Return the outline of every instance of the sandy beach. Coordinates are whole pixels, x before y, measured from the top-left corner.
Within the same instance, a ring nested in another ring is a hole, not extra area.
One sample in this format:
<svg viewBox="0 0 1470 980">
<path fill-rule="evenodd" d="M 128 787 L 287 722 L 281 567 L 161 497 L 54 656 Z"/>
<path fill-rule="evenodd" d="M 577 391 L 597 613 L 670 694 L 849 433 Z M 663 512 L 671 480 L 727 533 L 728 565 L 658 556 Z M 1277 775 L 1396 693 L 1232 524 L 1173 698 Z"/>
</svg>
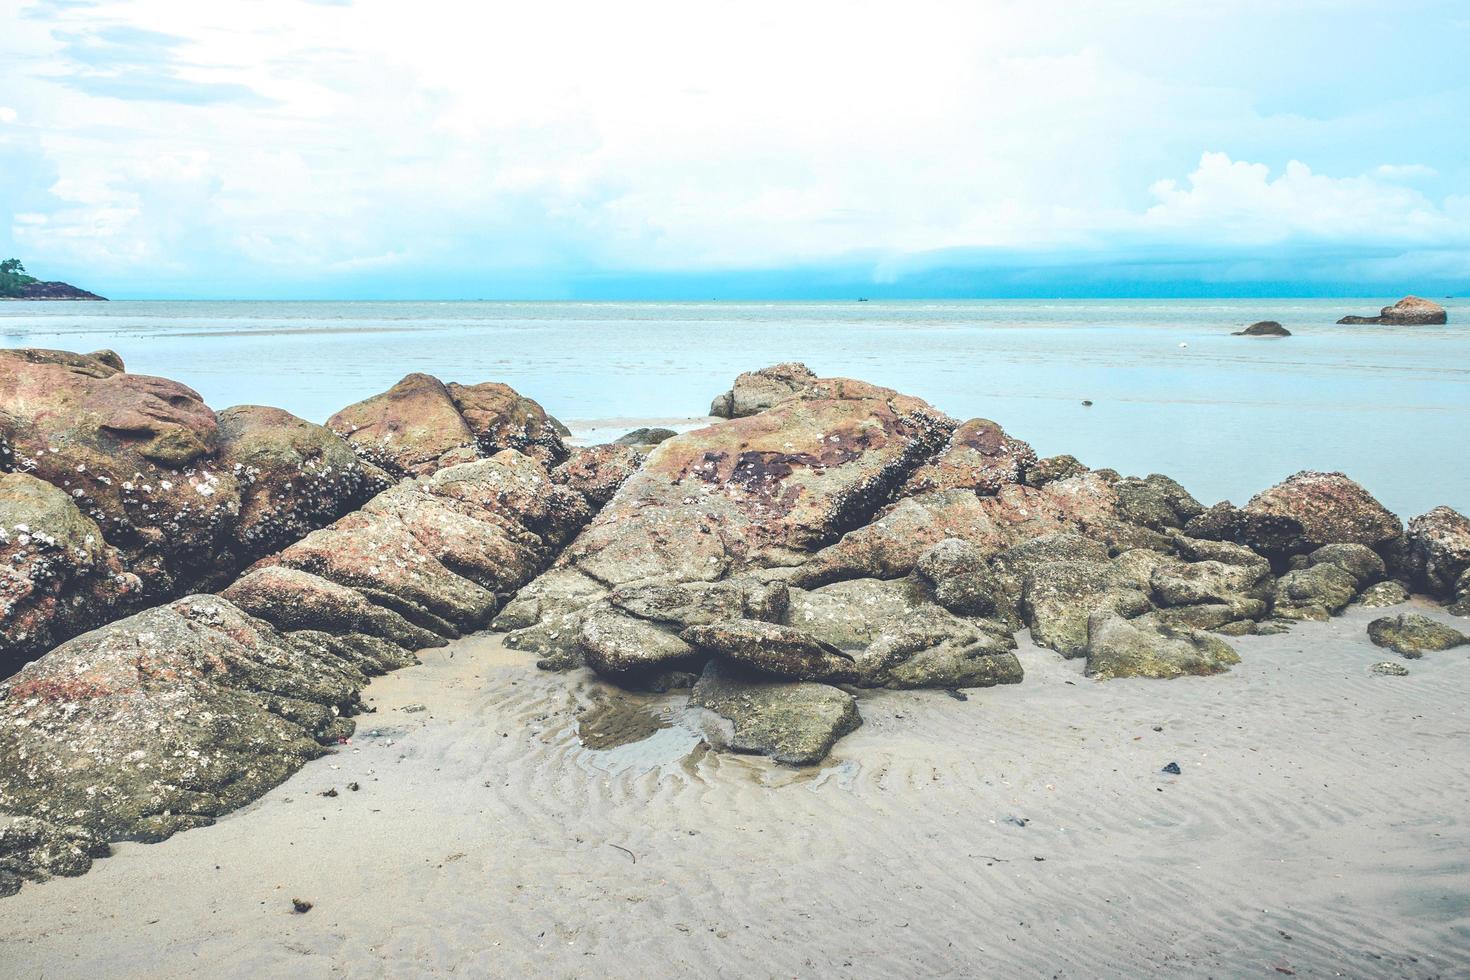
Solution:
<svg viewBox="0 0 1470 980">
<path fill-rule="evenodd" d="M 246 809 L 157 845 L 123 844 L 85 876 L 28 887 L 7 902 L 1 959 L 9 976 L 394 976 L 417 973 L 505 976 L 1100 976 L 1143 972 L 1181 976 L 1456 976 L 1470 971 L 1470 829 L 1463 812 L 1470 795 L 1470 660 L 1462 649 L 1405 661 L 1368 643 L 1364 625 L 1380 611 L 1355 608 L 1333 622 L 1300 624 L 1288 635 L 1239 638 L 1243 663 L 1226 675 L 1170 681 L 1084 679 L 1080 665 L 1022 640 L 1023 684 L 973 692 L 964 703 L 940 691 L 863 693 L 863 724 L 818 768 L 792 770 L 761 759 L 708 752 L 681 696 L 623 694 L 584 672 L 548 675 L 488 634 L 422 653 L 424 663 L 375 680 L 366 693 L 377 713 L 361 717 L 355 737 Z M 1387 658 L 1408 665 L 1408 677 L 1375 676 L 1368 667 Z M 292 914 L 293 897 L 314 903 L 308 914 Z"/>
</svg>

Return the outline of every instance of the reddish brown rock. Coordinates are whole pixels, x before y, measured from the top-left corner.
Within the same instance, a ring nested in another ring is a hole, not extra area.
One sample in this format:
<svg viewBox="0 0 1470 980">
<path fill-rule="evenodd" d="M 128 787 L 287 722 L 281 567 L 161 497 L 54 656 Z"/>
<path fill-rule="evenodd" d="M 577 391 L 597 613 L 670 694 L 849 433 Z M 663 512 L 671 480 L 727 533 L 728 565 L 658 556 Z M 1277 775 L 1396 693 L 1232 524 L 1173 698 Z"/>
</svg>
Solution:
<svg viewBox="0 0 1470 980">
<path fill-rule="evenodd" d="M 818 380 L 815 374 L 802 363 L 788 362 L 739 375 L 731 389 L 715 399 L 710 408 L 710 415 L 723 418 L 741 418 L 762 412 L 794 394 L 809 391 Z"/>
<path fill-rule="evenodd" d="M 900 496 L 911 496 L 934 490 L 968 489 L 980 494 L 993 495 L 1003 486 L 1021 483 L 1028 468 L 1037 462 L 1036 454 L 1028 444 L 1007 435 L 999 425 L 986 419 L 971 419 L 958 427 L 943 450 L 931 461 L 921 466 L 909 479 L 900 491 Z"/>
<path fill-rule="evenodd" d="M 515 450 L 538 460 L 549 469 L 567 459 L 568 453 L 556 424 L 537 402 L 520 394 L 507 385 L 495 381 L 468 386 L 450 382 L 447 388 L 456 408 L 475 437 L 481 454 L 487 458 L 507 449 Z"/>
<path fill-rule="evenodd" d="M 1283 549 L 1293 554 L 1309 552 L 1328 544 L 1358 543 L 1381 549 L 1395 542 L 1403 533 L 1403 524 L 1364 489 L 1341 473 L 1302 471 L 1251 499 L 1243 510 L 1249 515 L 1273 518 L 1285 522 L 1296 537 Z"/>
<path fill-rule="evenodd" d="M 578 447 L 570 450 L 569 457 L 551 471 L 552 480 L 581 494 L 594 509 L 602 507 L 611 499 L 618 489 L 643 463 L 646 453 L 639 448 L 609 444 L 587 447 Z"/>
<path fill-rule="evenodd" d="M 63 639 L 122 614 L 138 600 L 142 585 L 136 576 L 126 572 L 117 550 L 107 545 L 95 523 L 80 512 L 66 493 L 30 475 L 0 473 L 0 676 L 8 675 L 26 661 Z"/>
<path fill-rule="evenodd" d="M 1416 587 L 1438 598 L 1452 598 L 1456 581 L 1470 568 L 1470 519 L 1448 507 L 1441 506 L 1410 520 L 1407 534 L 1407 569 Z"/>
<path fill-rule="evenodd" d="M 1413 296 L 1407 296 L 1391 306 L 1383 307 L 1377 317 L 1346 316 L 1337 321 L 1340 324 L 1418 325 L 1441 325 L 1447 323 L 1447 313 L 1444 307 L 1434 302 Z"/>
<path fill-rule="evenodd" d="M 219 467 L 235 478 L 241 499 L 240 510 L 232 534 L 238 555 L 247 562 L 276 550 L 352 510 L 389 486 L 392 479 L 377 467 L 362 461 L 342 439 L 323 426 L 314 425 L 280 409 L 257 406 L 238 406 L 219 413 Z"/>
<path fill-rule="evenodd" d="M 436 378 L 421 372 L 408 375 L 387 391 L 346 407 L 327 420 L 327 427 L 345 439 L 359 456 L 395 475 L 415 475 L 434 470 L 441 455 L 461 447 L 475 445 L 478 439 L 461 414 L 446 386 Z"/>
</svg>

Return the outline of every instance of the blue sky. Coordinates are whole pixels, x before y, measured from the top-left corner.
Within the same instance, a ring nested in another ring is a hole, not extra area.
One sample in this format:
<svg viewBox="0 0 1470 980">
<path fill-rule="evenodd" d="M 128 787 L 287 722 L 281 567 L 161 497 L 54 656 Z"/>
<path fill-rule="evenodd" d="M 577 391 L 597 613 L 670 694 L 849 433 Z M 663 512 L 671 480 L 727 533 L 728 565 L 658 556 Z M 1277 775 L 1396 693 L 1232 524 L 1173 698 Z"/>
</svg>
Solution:
<svg viewBox="0 0 1470 980">
<path fill-rule="evenodd" d="M 120 297 L 395 298 L 1250 295 L 1373 295 L 1470 292 L 1470 7 L 1462 2 L 1297 1 L 883 2 L 853 0 L 492 4 L 386 3 L 0 0 L 0 253 L 23 257 L 32 271 Z"/>
</svg>

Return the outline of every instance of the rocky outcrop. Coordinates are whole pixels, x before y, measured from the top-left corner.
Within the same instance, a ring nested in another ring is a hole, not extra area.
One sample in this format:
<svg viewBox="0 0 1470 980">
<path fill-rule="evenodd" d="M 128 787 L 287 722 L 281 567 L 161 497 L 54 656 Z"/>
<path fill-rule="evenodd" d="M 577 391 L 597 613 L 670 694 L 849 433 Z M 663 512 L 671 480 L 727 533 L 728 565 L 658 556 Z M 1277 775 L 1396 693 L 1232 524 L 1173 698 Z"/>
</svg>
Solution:
<svg viewBox="0 0 1470 980">
<path fill-rule="evenodd" d="M 1441 506 L 1410 520 L 1407 533 L 1407 572 L 1415 586 L 1427 594 L 1440 598 L 1451 597 L 1455 583 L 1470 567 L 1470 519 L 1450 508 Z"/>
<path fill-rule="evenodd" d="M 274 408 L 240 407 L 216 416 L 193 390 L 166 379 L 129 374 L 115 352 L 103 351 L 88 355 L 42 350 L 0 350 L 0 467 L 44 481 L 70 500 L 96 541 L 73 555 L 80 568 L 108 568 L 107 574 L 78 576 L 49 559 L 45 575 L 66 602 L 33 604 L 23 640 L 11 626 L 0 625 L 0 661 L 27 657 L 54 643 L 146 604 L 228 581 L 242 566 L 357 506 L 386 484 L 385 475 L 362 464 L 334 434 Z M 47 504 L 43 520 L 75 525 L 70 516 Z M 26 561 L 24 575 L 34 583 L 41 567 Z M 36 507 L 41 499 L 33 494 L 13 506 Z M 32 522 L 19 515 L 11 524 Z"/>
<path fill-rule="evenodd" d="M 1406 613 L 1391 617 L 1385 617 L 1372 621 L 1367 629 L 1371 641 L 1376 645 L 1392 649 L 1407 658 L 1414 659 L 1421 658 L 1424 652 L 1439 652 L 1470 643 L 1470 637 L 1450 627 L 1417 613 Z"/>
<path fill-rule="evenodd" d="M 136 615 L 68 641 L 0 685 L 0 823 L 22 816 L 28 820 L 19 841 L 9 829 L 0 866 L 0 892 L 16 890 L 20 878 L 39 880 L 53 873 L 80 874 L 111 840 L 157 841 L 179 830 L 211 823 L 216 817 L 253 800 L 353 730 L 346 716 L 357 710 L 364 671 L 311 639 L 284 635 L 216 596 L 192 596 Z"/>
<path fill-rule="evenodd" d="M 599 509 L 611 499 L 618 489 L 643 463 L 647 453 L 636 447 L 610 445 L 571 448 L 569 458 L 551 470 L 552 480 L 581 494 L 594 509 Z"/>
<path fill-rule="evenodd" d="M 1273 337 L 1282 337 L 1291 336 L 1290 331 L 1283 327 L 1279 322 L 1267 320 L 1254 323 L 1240 331 L 1232 332 L 1234 336 Z"/>
<path fill-rule="evenodd" d="M 1336 321 L 1340 324 L 1406 325 L 1441 325 L 1447 323 L 1447 314 L 1444 307 L 1434 302 L 1413 296 L 1407 296 L 1393 305 L 1382 308 L 1379 315 L 1370 317 L 1347 315 Z"/>
<path fill-rule="evenodd" d="M 980 494 L 993 495 L 1003 486 L 1021 483 L 1027 468 L 1037 462 L 1037 457 L 1029 445 L 1008 435 L 995 423 L 985 419 L 972 419 L 955 429 L 947 444 L 934 458 L 917 469 L 900 490 L 900 496 L 912 496 L 935 490 L 968 489 Z"/>
<path fill-rule="evenodd" d="M 1397 545 L 1403 533 L 1402 522 L 1360 486 L 1341 473 L 1302 471 L 1252 498 L 1242 510 L 1221 503 L 1187 522 L 1184 533 L 1201 538 L 1235 541 L 1277 561 L 1331 544 L 1364 544 L 1383 554 Z"/>
<path fill-rule="evenodd" d="M 536 403 L 503 384 L 492 382 L 466 386 L 455 383 L 446 384 L 428 374 L 412 373 L 388 390 L 342 409 L 327 420 L 327 427 L 345 439 L 359 456 L 396 476 L 425 475 L 445 466 L 492 456 L 508 448 L 531 456 L 550 468 L 568 458 L 558 424 Z"/>
<path fill-rule="evenodd" d="M 818 380 L 816 375 L 802 363 L 790 362 L 739 375 L 730 390 L 715 398 L 710 408 L 710 416 L 729 419 L 740 418 L 760 413 L 793 395 L 810 390 Z"/>
<path fill-rule="evenodd" d="M 39 301 L 106 301 L 106 298 L 91 292 L 61 281 L 37 281 L 24 284 L 20 287 L 19 295 L 0 297 L 0 299 Z"/>
<path fill-rule="evenodd" d="M 31 475 L 0 473 L 0 676 L 8 675 L 28 660 L 66 638 L 123 613 L 138 600 L 142 585 L 136 576 L 125 571 L 122 556 L 105 541 L 96 523 L 79 511 L 69 494 Z"/>
<path fill-rule="evenodd" d="M 250 561 L 271 553 L 366 502 L 391 484 L 392 479 L 377 467 L 362 462 L 343 440 L 326 428 L 308 422 L 279 409 L 257 406 L 239 406 L 219 413 L 219 466 L 234 478 L 241 502 L 231 537 L 242 560 Z"/>
</svg>

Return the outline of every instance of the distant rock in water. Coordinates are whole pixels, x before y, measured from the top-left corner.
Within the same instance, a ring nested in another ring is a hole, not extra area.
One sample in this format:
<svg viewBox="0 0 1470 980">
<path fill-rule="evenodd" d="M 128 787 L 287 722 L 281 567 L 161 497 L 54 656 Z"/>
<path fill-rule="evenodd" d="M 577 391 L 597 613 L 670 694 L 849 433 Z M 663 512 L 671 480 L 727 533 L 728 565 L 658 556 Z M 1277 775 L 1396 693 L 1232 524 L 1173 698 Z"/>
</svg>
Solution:
<svg viewBox="0 0 1470 980">
<path fill-rule="evenodd" d="M 63 282 L 52 281 L 50 282 L 35 282 L 23 285 L 19 296 L 9 298 L 20 300 L 61 300 L 84 301 L 107 301 L 106 298 Z"/>
<path fill-rule="evenodd" d="M 1291 333 L 1278 322 L 1269 320 L 1256 322 L 1243 330 L 1235 332 L 1231 335 L 1240 336 L 1267 336 L 1282 337 L 1291 336 Z"/>
<path fill-rule="evenodd" d="M 635 429 L 616 440 L 613 444 L 619 446 L 653 446 L 675 436 L 677 432 L 666 428 L 652 428 L 644 427 Z"/>
<path fill-rule="evenodd" d="M 1447 323 L 1447 312 L 1440 304 L 1414 296 L 1407 296 L 1395 304 L 1382 308 L 1378 317 L 1346 316 L 1337 321 L 1340 324 L 1378 325 L 1442 325 Z"/>
</svg>

